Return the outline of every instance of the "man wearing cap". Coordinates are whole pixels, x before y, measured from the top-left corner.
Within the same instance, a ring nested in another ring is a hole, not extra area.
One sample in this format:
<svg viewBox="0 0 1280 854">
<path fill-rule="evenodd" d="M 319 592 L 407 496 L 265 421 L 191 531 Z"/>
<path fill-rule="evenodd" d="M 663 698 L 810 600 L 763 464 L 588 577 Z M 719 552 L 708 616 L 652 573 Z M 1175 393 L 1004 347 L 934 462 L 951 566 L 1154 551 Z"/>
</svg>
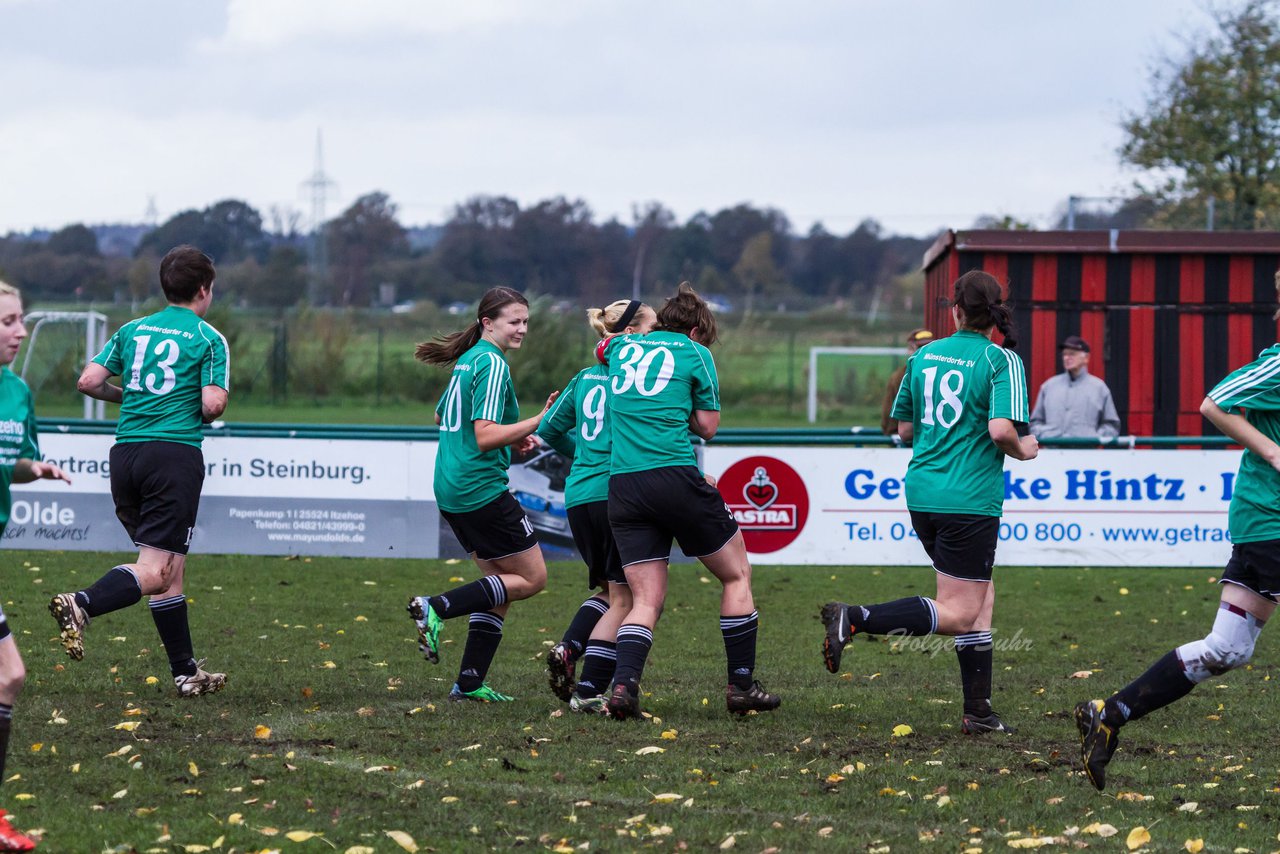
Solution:
<svg viewBox="0 0 1280 854">
<path fill-rule="evenodd" d="M 898 421 L 891 417 L 891 412 L 906 371 L 905 363 L 893 373 L 888 382 L 882 404 L 881 423 L 881 428 L 884 435 L 892 437 L 897 441 L 897 434 Z M 923 345 L 934 339 L 934 335 L 929 329 L 919 328 L 909 333 L 906 339 L 908 357 L 913 354 Z"/>
<path fill-rule="evenodd" d="M 1050 378 L 1041 386 L 1030 419 L 1030 430 L 1039 439 L 1058 437 L 1087 437 L 1109 440 L 1119 435 L 1120 421 L 1110 391 L 1105 382 L 1089 373 L 1087 367 L 1090 356 L 1090 345 L 1078 335 L 1070 335 L 1059 344 L 1064 371 Z"/>
</svg>

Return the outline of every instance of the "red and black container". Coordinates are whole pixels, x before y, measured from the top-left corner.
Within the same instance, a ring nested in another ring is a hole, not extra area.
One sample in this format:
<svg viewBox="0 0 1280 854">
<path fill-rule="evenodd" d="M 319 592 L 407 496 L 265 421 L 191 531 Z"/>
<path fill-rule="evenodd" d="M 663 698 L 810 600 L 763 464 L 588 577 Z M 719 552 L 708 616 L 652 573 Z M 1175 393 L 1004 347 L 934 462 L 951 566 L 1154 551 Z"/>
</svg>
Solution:
<svg viewBox="0 0 1280 854">
<path fill-rule="evenodd" d="M 1277 342 L 1275 273 L 1280 262 L 1280 232 L 1126 231 L 1032 231 L 976 230 L 944 232 L 925 254 L 926 324 L 937 336 L 954 332 L 949 307 L 954 279 L 971 270 L 982 269 L 1006 284 L 1018 332 L 1018 351 L 1026 364 L 1032 401 L 1044 380 L 1061 370 L 1057 349 L 1061 340 L 1072 333 L 1082 336 L 1091 346 L 1090 372 L 1108 382 L 1121 417 L 1123 433 L 1138 435 L 1203 435 L 1215 433 L 1197 412 L 1206 392 L 1230 371 L 1253 360 L 1261 350 Z"/>
</svg>

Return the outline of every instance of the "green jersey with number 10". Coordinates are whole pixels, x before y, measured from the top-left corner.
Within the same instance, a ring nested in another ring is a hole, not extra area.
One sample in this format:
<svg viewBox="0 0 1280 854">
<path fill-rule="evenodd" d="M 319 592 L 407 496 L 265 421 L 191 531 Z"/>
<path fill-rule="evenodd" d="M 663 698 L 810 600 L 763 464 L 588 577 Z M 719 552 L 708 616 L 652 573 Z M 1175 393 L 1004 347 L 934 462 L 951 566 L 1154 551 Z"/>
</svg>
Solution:
<svg viewBox="0 0 1280 854">
<path fill-rule="evenodd" d="M 718 381 L 714 360 L 709 350 L 683 334 L 671 332 L 653 332 L 646 335 L 623 335 L 611 340 L 608 350 L 611 395 L 609 403 L 612 432 L 611 475 L 666 467 L 698 465 L 689 435 L 690 418 L 694 410 L 717 411 L 721 409 Z"/>
<path fill-rule="evenodd" d="M 439 420 L 439 441 L 435 463 L 434 490 L 438 506 L 447 512 L 464 513 L 479 509 L 499 497 L 508 487 L 509 447 L 505 446 L 489 451 L 480 451 L 476 441 L 474 421 L 484 420 L 506 425 L 519 421 L 519 411 L 508 365 L 500 348 L 482 339 L 464 353 L 456 362 L 448 385 L 435 410 Z"/>
<path fill-rule="evenodd" d="M 1280 473 L 1258 454 L 1246 449 L 1243 453 L 1229 506 L 1228 525 L 1232 543 L 1260 542 L 1280 539 Z M 1209 392 L 1208 397 L 1226 412 L 1243 414 L 1251 425 L 1272 441 L 1280 443 L 1280 345 L 1273 345 L 1262 352 L 1255 361 L 1231 373 Z"/>
<path fill-rule="evenodd" d="M 1028 422 L 1027 390 L 1024 367 L 1017 354 L 991 342 L 985 335 L 965 330 L 926 345 L 911 356 L 891 414 L 896 420 L 913 422 L 913 449 L 905 480 L 907 505 L 911 510 L 992 516 L 1001 516 L 1004 495 L 1003 454 L 990 438 L 988 420 L 1000 418 Z"/>
<path fill-rule="evenodd" d="M 213 327 L 188 308 L 171 305 L 158 313 L 131 321 L 120 328 L 93 361 L 121 378 L 123 400 L 120 407 L 116 437 L 118 442 L 168 441 L 200 447 L 202 443 L 202 387 L 213 385 L 229 390 L 229 353 L 226 339 Z"/>
</svg>

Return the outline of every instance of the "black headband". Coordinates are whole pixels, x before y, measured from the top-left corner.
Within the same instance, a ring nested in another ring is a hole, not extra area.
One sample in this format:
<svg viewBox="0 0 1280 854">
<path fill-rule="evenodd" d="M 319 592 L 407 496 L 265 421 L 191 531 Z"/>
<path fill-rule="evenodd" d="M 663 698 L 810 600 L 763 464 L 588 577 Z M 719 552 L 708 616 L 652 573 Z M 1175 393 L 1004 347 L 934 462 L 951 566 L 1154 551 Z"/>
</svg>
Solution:
<svg viewBox="0 0 1280 854">
<path fill-rule="evenodd" d="M 613 326 L 611 331 L 614 333 L 622 332 L 631 322 L 634 318 L 642 304 L 639 300 L 630 300 L 626 308 L 618 320 Z"/>
</svg>

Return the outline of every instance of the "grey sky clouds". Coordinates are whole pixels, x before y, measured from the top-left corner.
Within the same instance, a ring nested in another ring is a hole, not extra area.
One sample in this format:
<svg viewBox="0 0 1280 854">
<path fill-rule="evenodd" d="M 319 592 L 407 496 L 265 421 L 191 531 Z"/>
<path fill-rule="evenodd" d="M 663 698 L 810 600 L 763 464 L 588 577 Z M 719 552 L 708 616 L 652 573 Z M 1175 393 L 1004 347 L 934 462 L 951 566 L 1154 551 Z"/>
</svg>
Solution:
<svg viewBox="0 0 1280 854">
<path fill-rule="evenodd" d="M 874 0 L 771 2 L 488 0 L 449 2 L 317 0 L 0 0 L 6 47 L 0 70 L 0 232 L 74 222 L 140 221 L 152 195 L 162 217 L 227 198 L 308 211 L 300 185 L 311 171 L 316 130 L 323 129 L 327 172 L 339 183 L 329 215 L 370 190 L 388 191 L 408 225 L 444 221 L 453 205 L 476 193 L 502 193 L 528 203 L 554 195 L 585 198 L 598 217 L 630 220 L 631 204 L 658 199 L 683 217 L 741 202 L 778 207 L 801 232 L 817 220 L 839 234 L 872 216 L 895 232 L 917 234 L 968 224 L 981 213 L 1013 214 L 1045 225 L 1068 194 L 1107 195 L 1132 181 L 1117 163 L 1118 117 L 1141 104 L 1151 63 L 1208 21 L 1196 0 L 917 2 Z"/>
</svg>

